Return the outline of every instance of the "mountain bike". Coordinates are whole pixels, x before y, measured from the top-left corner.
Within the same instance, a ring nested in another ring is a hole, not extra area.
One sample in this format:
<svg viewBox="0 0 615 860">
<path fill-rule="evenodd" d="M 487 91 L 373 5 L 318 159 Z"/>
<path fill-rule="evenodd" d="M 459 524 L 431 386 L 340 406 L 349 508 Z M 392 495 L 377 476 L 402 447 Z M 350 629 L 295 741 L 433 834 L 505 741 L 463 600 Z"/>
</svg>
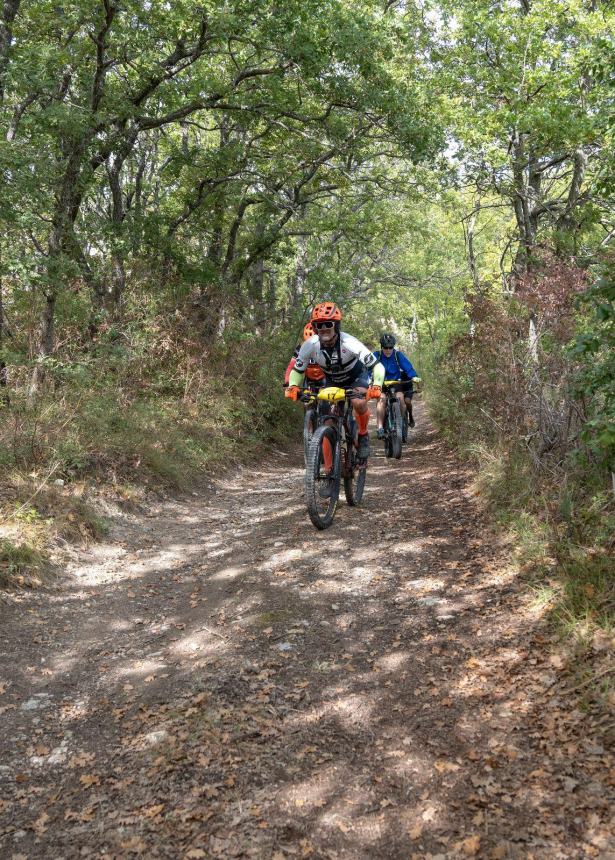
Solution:
<svg viewBox="0 0 615 860">
<path fill-rule="evenodd" d="M 363 396 L 352 389 L 329 387 L 320 390 L 316 395 L 317 400 L 329 405 L 328 414 L 318 414 L 318 423 L 309 444 L 305 476 L 305 493 L 308 512 L 314 527 L 324 529 L 331 525 L 336 511 L 342 480 L 347 503 L 351 506 L 360 505 L 365 487 L 367 459 L 358 457 L 358 428 L 353 414 L 352 399 Z M 329 446 L 332 466 L 328 472 L 325 463 L 325 447 Z"/>
<path fill-rule="evenodd" d="M 383 424 L 384 434 L 384 445 L 386 457 L 400 458 L 402 451 L 402 444 L 403 426 L 400 403 L 397 398 L 398 387 L 401 383 L 401 380 L 384 381 L 384 390 L 386 394 L 386 409 Z"/>
</svg>

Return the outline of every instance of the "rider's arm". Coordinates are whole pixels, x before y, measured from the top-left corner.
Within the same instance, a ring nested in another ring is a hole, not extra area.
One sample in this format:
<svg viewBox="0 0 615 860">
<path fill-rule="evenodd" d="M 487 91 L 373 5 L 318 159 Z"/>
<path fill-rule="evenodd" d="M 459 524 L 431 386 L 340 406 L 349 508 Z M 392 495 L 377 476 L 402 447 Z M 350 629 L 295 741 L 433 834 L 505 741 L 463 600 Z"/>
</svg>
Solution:
<svg viewBox="0 0 615 860">
<path fill-rule="evenodd" d="M 290 361 L 286 369 L 284 377 L 284 383 L 288 386 L 291 372 L 294 367 L 296 359 L 294 355 Z"/>
<path fill-rule="evenodd" d="M 373 386 L 382 387 L 384 380 L 385 373 L 385 369 L 383 365 L 378 361 L 371 369 L 373 381 Z"/>
<path fill-rule="evenodd" d="M 301 382 L 303 381 L 303 377 L 313 354 L 318 343 L 318 336 L 315 335 L 304 341 L 296 357 L 293 373 L 297 372 L 301 378 Z M 289 379 L 290 385 L 302 383 L 293 382 Z"/>
<path fill-rule="evenodd" d="M 304 379 L 304 374 L 299 372 L 293 368 L 290 373 L 288 380 L 288 385 L 302 387 Z"/>
<path fill-rule="evenodd" d="M 401 369 L 406 372 L 410 379 L 420 376 L 419 375 L 408 358 L 400 350 L 397 353 Z"/>
</svg>

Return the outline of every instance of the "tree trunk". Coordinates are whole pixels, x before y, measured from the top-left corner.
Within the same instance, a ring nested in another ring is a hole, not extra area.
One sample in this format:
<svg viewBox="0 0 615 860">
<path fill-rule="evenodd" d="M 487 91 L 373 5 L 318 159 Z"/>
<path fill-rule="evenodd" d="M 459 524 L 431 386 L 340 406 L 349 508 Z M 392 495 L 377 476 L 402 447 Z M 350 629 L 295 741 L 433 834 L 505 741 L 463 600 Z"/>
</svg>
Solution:
<svg viewBox="0 0 615 860">
<path fill-rule="evenodd" d="M 539 341 L 537 329 L 537 319 L 536 315 L 533 311 L 530 315 L 528 329 L 528 353 L 531 361 L 534 366 L 538 366 L 539 362 L 538 343 Z"/>
<path fill-rule="evenodd" d="M 302 305 L 308 273 L 307 270 L 307 236 L 297 236 L 298 250 L 296 260 L 293 282 L 293 295 L 292 300 L 295 305 Z"/>
<path fill-rule="evenodd" d="M 28 391 L 28 400 L 31 405 L 39 392 L 45 375 L 44 366 L 44 360 L 52 354 L 54 349 L 56 292 L 52 290 L 45 297 L 45 305 L 42 317 L 39 344 L 38 359 L 32 374 Z"/>
<path fill-rule="evenodd" d="M 2 349 L 3 345 L 5 328 L 4 321 L 3 292 L 3 280 L 1 268 L 1 256 L 0 259 L 0 404 L 9 405 L 8 384 L 8 373 L 6 364 L 2 357 Z"/>
<path fill-rule="evenodd" d="M 531 192 L 526 181 L 526 172 L 528 160 L 525 137 L 523 133 L 515 132 L 513 140 L 513 156 L 512 169 L 515 195 L 513 202 L 520 244 L 514 263 L 514 273 L 517 278 L 521 277 L 529 271 L 535 242 L 535 222 L 531 215 L 530 197 Z"/>
<path fill-rule="evenodd" d="M 112 287 L 113 317 L 116 319 L 121 319 L 123 314 L 124 294 L 126 283 L 126 274 L 123 256 L 117 252 L 113 254 L 112 265 Z"/>
<path fill-rule="evenodd" d="M 468 264 L 475 293 L 479 294 L 481 291 L 474 245 L 474 233 L 477 219 L 480 209 L 480 200 L 469 218 L 466 226 L 464 221 L 464 227 Z"/>
<path fill-rule="evenodd" d="M 415 346 L 418 344 L 418 317 L 416 311 L 413 314 L 411 326 L 409 336 L 409 340 L 412 345 Z"/>
<path fill-rule="evenodd" d="M 124 197 L 121 185 L 121 172 L 124 161 L 122 157 L 118 155 L 112 164 L 107 163 L 107 173 L 112 196 L 112 220 L 114 231 L 115 247 L 112 252 L 111 267 L 112 274 L 111 281 L 112 314 L 114 318 L 121 318 L 126 279 L 124 255 L 119 242 L 125 217 Z"/>
</svg>

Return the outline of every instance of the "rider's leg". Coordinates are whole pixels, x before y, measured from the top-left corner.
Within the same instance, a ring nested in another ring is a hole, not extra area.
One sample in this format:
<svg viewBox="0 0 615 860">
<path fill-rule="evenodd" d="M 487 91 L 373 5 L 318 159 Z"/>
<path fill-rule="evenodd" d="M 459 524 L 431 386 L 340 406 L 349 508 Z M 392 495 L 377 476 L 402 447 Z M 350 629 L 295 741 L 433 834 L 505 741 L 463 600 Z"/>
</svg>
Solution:
<svg viewBox="0 0 615 860">
<path fill-rule="evenodd" d="M 326 436 L 323 440 L 323 444 L 322 448 L 323 454 L 323 460 L 326 472 L 328 473 L 332 471 L 333 467 L 333 451 L 331 443 L 329 439 Z M 325 424 L 331 425 L 334 423 L 331 421 L 325 421 Z"/>
<path fill-rule="evenodd" d="M 368 431 L 369 413 L 367 401 L 363 398 L 352 398 L 352 403 L 354 416 L 358 426 L 358 456 L 366 459 L 369 455 L 369 435 Z M 356 387 L 355 390 L 359 393 L 365 394 L 367 389 L 362 387 Z"/>
<path fill-rule="evenodd" d="M 410 396 L 406 392 L 405 403 L 407 409 L 408 419 L 408 423 L 411 428 L 415 427 L 415 423 L 413 417 L 412 400 L 412 396 Z"/>
<path fill-rule="evenodd" d="M 406 405 L 404 397 L 404 393 L 401 391 L 397 391 L 396 395 L 400 406 L 402 420 L 402 424 L 405 420 L 406 416 Z"/>
<path fill-rule="evenodd" d="M 386 405 L 386 396 L 384 393 L 379 399 L 377 403 L 376 410 L 377 426 L 379 430 L 383 428 Z"/>
<path fill-rule="evenodd" d="M 323 440 L 322 450 L 323 452 L 323 458 L 325 469 L 327 473 L 331 472 L 333 465 L 333 452 L 331 444 L 329 439 L 325 437 Z"/>
<path fill-rule="evenodd" d="M 333 462 L 333 449 L 330 440 L 326 437 L 324 437 L 322 446 L 323 462 L 327 478 L 327 480 L 321 483 L 319 490 L 320 497 L 324 499 L 330 498 L 332 494 L 332 487 L 333 471 L 334 467 Z M 326 424 L 330 425 L 334 422 L 329 422 L 325 421 Z"/>
<path fill-rule="evenodd" d="M 378 439 L 382 439 L 385 437 L 384 422 L 386 411 L 386 402 L 387 398 L 384 392 L 379 399 L 376 406 L 377 428 L 377 435 Z"/>
</svg>

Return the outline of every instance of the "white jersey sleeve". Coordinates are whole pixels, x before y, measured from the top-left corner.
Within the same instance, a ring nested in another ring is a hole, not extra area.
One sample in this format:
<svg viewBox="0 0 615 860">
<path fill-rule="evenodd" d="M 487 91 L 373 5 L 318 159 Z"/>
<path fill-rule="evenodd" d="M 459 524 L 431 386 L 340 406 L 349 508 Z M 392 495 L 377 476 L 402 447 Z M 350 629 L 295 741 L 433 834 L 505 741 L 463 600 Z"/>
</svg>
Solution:
<svg viewBox="0 0 615 860">
<path fill-rule="evenodd" d="M 319 348 L 319 342 L 318 335 L 314 335 L 304 341 L 296 358 L 294 368 L 298 373 L 305 373 L 306 370 L 311 359 L 315 358 Z"/>
</svg>

